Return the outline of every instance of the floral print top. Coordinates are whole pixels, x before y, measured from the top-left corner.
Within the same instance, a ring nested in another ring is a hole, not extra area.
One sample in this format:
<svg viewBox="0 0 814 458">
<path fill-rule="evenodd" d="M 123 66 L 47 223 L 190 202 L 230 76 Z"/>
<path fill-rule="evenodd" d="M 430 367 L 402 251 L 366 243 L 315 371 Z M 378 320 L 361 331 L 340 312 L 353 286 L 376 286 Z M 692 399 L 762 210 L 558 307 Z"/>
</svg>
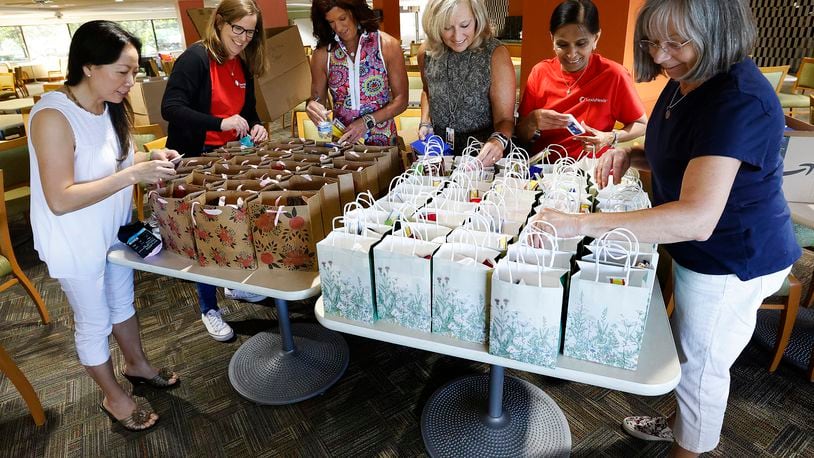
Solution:
<svg viewBox="0 0 814 458">
<path fill-rule="evenodd" d="M 389 103 L 391 96 L 386 66 L 381 50 L 381 40 L 378 32 L 364 32 L 360 37 L 355 56 L 351 58 L 343 43 L 337 38 L 337 43 L 328 46 L 328 85 L 334 104 L 334 116 L 347 126 L 353 121 L 367 114 L 375 112 Z M 379 123 L 369 131 L 365 140 L 366 145 L 397 145 L 397 133 L 394 120 L 392 118 Z"/>
</svg>

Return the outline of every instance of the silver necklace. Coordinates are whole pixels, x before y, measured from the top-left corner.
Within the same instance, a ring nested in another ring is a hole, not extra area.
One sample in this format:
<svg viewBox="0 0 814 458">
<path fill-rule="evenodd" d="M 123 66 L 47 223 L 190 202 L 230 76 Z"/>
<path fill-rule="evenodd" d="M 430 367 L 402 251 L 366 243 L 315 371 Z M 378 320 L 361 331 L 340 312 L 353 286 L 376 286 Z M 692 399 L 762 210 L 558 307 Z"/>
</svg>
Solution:
<svg viewBox="0 0 814 458">
<path fill-rule="evenodd" d="M 676 89 L 672 97 L 670 102 L 667 107 L 665 113 L 665 119 L 669 119 L 671 115 L 671 110 L 686 97 L 687 94 L 683 94 L 682 97 L 675 101 L 675 98 L 678 93 L 680 89 L 680 84 Z"/>
<path fill-rule="evenodd" d="M 563 80 L 566 84 L 566 96 L 570 96 L 572 88 L 575 86 L 586 72 L 590 61 L 589 61 L 584 68 L 577 79 L 573 81 L 570 85 L 567 82 L 565 78 L 565 73 L 563 70 Z"/>
<path fill-rule="evenodd" d="M 230 73 L 230 75 L 232 78 L 236 87 L 238 87 L 241 85 L 235 76 L 234 72 L 235 62 L 236 64 L 238 58 L 236 57 L 232 59 L 231 64 L 227 68 Z"/>
</svg>

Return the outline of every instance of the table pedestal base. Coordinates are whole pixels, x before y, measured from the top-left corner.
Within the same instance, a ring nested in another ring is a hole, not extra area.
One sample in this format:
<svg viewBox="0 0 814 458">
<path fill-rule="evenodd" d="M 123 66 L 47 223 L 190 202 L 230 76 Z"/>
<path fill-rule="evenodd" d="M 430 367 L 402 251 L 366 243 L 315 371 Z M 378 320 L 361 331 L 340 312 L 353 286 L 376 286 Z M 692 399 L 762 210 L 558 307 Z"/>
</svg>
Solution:
<svg viewBox="0 0 814 458">
<path fill-rule="evenodd" d="M 497 375 L 493 366 L 492 385 L 488 375 L 463 377 L 449 383 L 435 392 L 428 401 L 422 413 L 421 428 L 425 445 L 431 457 L 454 457 L 529 456 L 566 457 L 570 455 L 571 437 L 566 418 L 555 402 L 540 389 L 528 382 L 512 377 L 505 377 L 505 386 L 502 367 Z M 490 405 L 502 399 L 502 409 Z"/>
<path fill-rule="evenodd" d="M 270 405 L 282 405 L 295 403 L 323 393 L 340 379 L 347 367 L 349 358 L 349 350 L 346 342 L 340 334 L 314 324 L 292 324 L 289 331 L 293 338 L 293 350 L 284 351 L 285 339 L 279 334 L 268 332 L 262 332 L 252 337 L 240 346 L 231 359 L 229 366 L 229 378 L 232 385 L 240 395 L 259 404 Z"/>
</svg>

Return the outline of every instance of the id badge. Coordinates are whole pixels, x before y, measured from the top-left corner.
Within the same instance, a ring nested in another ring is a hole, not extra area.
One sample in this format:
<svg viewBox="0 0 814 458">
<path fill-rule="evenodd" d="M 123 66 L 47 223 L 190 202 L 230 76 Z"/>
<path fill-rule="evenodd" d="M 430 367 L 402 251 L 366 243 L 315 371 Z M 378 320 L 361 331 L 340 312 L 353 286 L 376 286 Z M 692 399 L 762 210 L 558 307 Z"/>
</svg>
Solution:
<svg viewBox="0 0 814 458">
<path fill-rule="evenodd" d="M 455 139 L 455 132 L 454 128 L 448 127 L 446 129 L 446 142 L 454 151 L 455 147 L 454 143 Z"/>
</svg>

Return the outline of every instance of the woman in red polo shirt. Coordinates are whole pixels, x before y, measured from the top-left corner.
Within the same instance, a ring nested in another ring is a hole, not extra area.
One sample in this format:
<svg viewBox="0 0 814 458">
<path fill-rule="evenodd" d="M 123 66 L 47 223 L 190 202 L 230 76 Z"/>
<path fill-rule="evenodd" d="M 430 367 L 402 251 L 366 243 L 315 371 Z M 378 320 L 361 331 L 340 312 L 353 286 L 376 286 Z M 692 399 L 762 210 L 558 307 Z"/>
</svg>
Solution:
<svg viewBox="0 0 814 458">
<path fill-rule="evenodd" d="M 601 33 L 598 10 L 590 0 L 567 0 L 556 7 L 551 16 L 550 31 L 556 57 L 542 61 L 533 68 L 529 76 L 519 110 L 520 119 L 516 130 L 520 139 L 531 144 L 531 151 L 537 152 L 552 144 L 558 144 L 566 148 L 570 157 L 579 157 L 586 145 L 592 144 L 598 156 L 615 144 L 637 138 L 644 134 L 647 120 L 643 106 L 634 88 L 631 77 L 624 67 L 594 52 Z M 588 132 L 577 136 L 566 130 L 570 113 Z M 621 129 L 613 129 L 617 121 L 624 125 Z"/>
</svg>

